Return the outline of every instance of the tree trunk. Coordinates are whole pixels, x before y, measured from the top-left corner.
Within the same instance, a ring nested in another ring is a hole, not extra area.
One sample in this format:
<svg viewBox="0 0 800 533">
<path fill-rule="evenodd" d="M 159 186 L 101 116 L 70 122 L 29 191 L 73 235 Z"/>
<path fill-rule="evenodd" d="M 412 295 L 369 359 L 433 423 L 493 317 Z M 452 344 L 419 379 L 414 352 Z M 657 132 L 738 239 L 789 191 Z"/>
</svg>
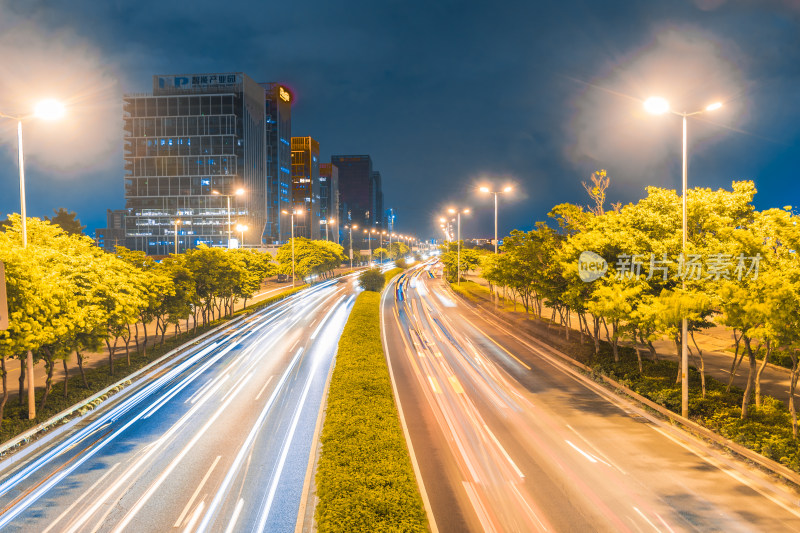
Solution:
<svg viewBox="0 0 800 533">
<path fill-rule="evenodd" d="M 648 340 L 646 343 L 651 354 L 652 360 L 655 362 L 659 361 L 658 360 L 657 353 L 653 345 L 652 341 Z"/>
<path fill-rule="evenodd" d="M 76 349 L 76 355 L 80 373 L 82 378 L 83 385 L 85 389 L 88 389 L 88 385 L 85 374 L 83 364 L 84 360 L 84 356 Z"/>
<path fill-rule="evenodd" d="M 705 398 L 706 396 L 706 382 L 704 370 L 704 361 L 703 354 L 696 342 L 694 335 L 694 331 L 690 329 L 690 335 L 698 353 L 700 363 L 699 365 L 699 369 L 701 377 L 701 385 L 702 397 Z"/>
<path fill-rule="evenodd" d="M 635 336 L 634 339 L 634 348 L 637 356 L 638 368 L 641 375 L 643 371 L 642 359 L 639 347 L 636 343 L 635 340 Z"/>
<path fill-rule="evenodd" d="M 1 426 L 4 414 L 4 409 L 8 399 L 9 395 L 7 385 L 6 359 L 5 355 L 0 355 L 0 373 L 2 381 L 2 390 L 3 392 L 2 399 L 0 402 L 0 424 Z"/>
<path fill-rule="evenodd" d="M 26 374 L 26 362 L 23 354 L 20 358 L 20 364 L 19 391 L 19 397 L 18 399 L 20 407 L 24 405 L 25 392 Z"/>
<path fill-rule="evenodd" d="M 109 338 L 106 338 L 106 342 L 108 350 L 109 362 L 109 370 L 110 376 L 114 376 L 114 363 L 113 359 L 116 348 L 118 336 L 117 338 L 115 335 L 114 340 L 113 348 L 109 341 Z"/>
<path fill-rule="evenodd" d="M 599 355 L 600 341 L 600 320 L 597 316 L 593 316 L 593 337 L 595 349 L 595 355 Z"/>
<path fill-rule="evenodd" d="M 144 336 L 143 347 L 143 354 L 146 358 L 146 354 L 148 339 L 147 326 L 148 325 L 143 323 L 143 332 Z"/>
<path fill-rule="evenodd" d="M 47 372 L 46 379 L 45 390 L 40 403 L 39 410 L 41 411 L 45 405 L 52 387 L 52 379 L 55 363 L 52 352 L 44 348 L 42 351 L 45 362 L 46 372 Z"/>
<path fill-rule="evenodd" d="M 66 399 L 68 396 L 68 381 L 69 377 L 68 362 L 67 358 L 62 359 L 62 360 L 64 371 L 64 398 Z"/>
<path fill-rule="evenodd" d="M 136 352 L 140 352 L 140 348 L 138 339 L 139 335 L 138 326 L 138 321 L 134 326 L 134 338 L 136 350 Z"/>
<path fill-rule="evenodd" d="M 729 392 L 731 388 L 740 364 L 744 356 L 744 350 L 740 355 L 739 353 L 742 336 L 741 332 L 737 337 L 737 331 L 735 328 L 734 330 L 735 350 L 730 372 L 729 379 L 728 383 L 726 387 L 726 392 Z"/>
<path fill-rule="evenodd" d="M 756 405 L 760 407 L 762 398 L 761 389 L 761 376 L 767 365 L 769 357 L 771 353 L 771 349 L 772 345 L 768 339 L 765 343 L 765 354 L 762 363 L 758 369 L 756 374 L 755 381 L 755 399 Z"/>
<path fill-rule="evenodd" d="M 750 338 L 743 334 L 743 338 L 749 362 L 749 371 L 747 383 L 743 397 L 741 417 L 742 420 L 747 419 L 749 414 L 749 404 L 752 392 L 756 370 L 756 359 L 750 345 Z"/>
<path fill-rule="evenodd" d="M 792 368 L 790 376 L 789 393 L 789 408 L 792 418 L 792 425 L 793 437 L 796 441 L 798 437 L 798 428 L 796 411 L 794 397 L 797 383 L 800 376 L 798 365 L 797 350 L 792 350 L 790 355 L 792 360 Z"/>
<path fill-rule="evenodd" d="M 682 374 L 682 358 L 681 345 L 680 338 L 682 334 L 676 334 L 674 340 L 676 347 L 676 351 L 678 359 L 678 371 L 675 383 L 680 385 Z M 688 376 L 688 370 L 687 373 Z"/>
<path fill-rule="evenodd" d="M 125 344 L 125 349 L 127 364 L 128 367 L 130 367 L 130 360 L 129 343 L 131 336 L 130 326 L 129 323 L 124 331 L 127 331 L 127 337 L 123 332 L 122 338 Z"/>
</svg>

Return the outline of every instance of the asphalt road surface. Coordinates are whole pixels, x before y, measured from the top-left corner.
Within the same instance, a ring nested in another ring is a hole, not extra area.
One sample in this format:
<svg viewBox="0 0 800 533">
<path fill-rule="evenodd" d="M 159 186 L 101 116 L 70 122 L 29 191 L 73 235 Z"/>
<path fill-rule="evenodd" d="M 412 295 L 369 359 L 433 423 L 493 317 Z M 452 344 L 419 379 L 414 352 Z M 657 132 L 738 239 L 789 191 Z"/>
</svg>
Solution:
<svg viewBox="0 0 800 533">
<path fill-rule="evenodd" d="M 571 370 L 544 344 L 455 300 L 439 279 L 433 278 L 424 270 L 416 270 L 385 293 L 382 302 L 382 326 L 390 366 L 415 462 L 422 477 L 424 494 L 437 531 L 663 531 L 800 531 L 799 496 L 762 474 L 658 420 Z"/>
<path fill-rule="evenodd" d="M 320 284 L 238 322 L 155 369 L 88 414 L 69 423 L 0 464 L 0 529 L 11 531 L 59 532 L 100 531 L 162 532 L 167 531 L 294 531 L 315 427 L 326 382 L 339 338 L 354 299 L 353 277 Z"/>
</svg>

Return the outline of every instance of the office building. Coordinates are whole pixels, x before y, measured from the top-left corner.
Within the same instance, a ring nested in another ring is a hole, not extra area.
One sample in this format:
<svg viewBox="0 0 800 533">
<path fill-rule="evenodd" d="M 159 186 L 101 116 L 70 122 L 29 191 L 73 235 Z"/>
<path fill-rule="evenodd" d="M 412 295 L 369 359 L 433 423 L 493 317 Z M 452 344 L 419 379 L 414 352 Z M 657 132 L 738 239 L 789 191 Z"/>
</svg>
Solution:
<svg viewBox="0 0 800 533">
<path fill-rule="evenodd" d="M 339 229 L 341 225 L 339 202 L 338 171 L 338 167 L 331 163 L 322 163 L 320 166 L 319 190 L 320 196 L 320 210 L 321 222 L 323 226 L 323 231 L 327 231 L 328 238 L 336 242 L 340 242 L 339 237 Z"/>
<path fill-rule="evenodd" d="M 153 76 L 153 95 L 131 94 L 123 97 L 126 221 L 125 246 L 154 255 L 164 255 L 174 252 L 177 239 L 180 252 L 202 243 L 212 246 L 226 246 L 238 242 L 237 223 L 249 227 L 244 238 L 249 244 L 280 238 L 280 224 L 267 224 L 271 217 L 276 220 L 267 175 L 267 165 L 275 159 L 280 164 L 280 155 L 270 159 L 267 148 L 268 130 L 272 135 L 290 117 L 286 108 L 274 115 L 267 115 L 272 84 L 260 85 L 242 73 L 159 75 Z M 174 220 L 182 220 L 176 236 Z M 235 194 L 240 188 L 245 192 L 240 195 Z"/>
<path fill-rule="evenodd" d="M 262 85 L 266 92 L 266 100 L 267 198 L 267 221 L 264 234 L 264 241 L 268 244 L 281 244 L 288 240 L 290 233 L 290 218 L 282 212 L 290 210 L 292 205 L 291 142 L 291 105 L 294 97 L 286 87 L 278 83 L 267 83 Z"/>
<path fill-rule="evenodd" d="M 96 238 L 97 246 L 110 253 L 114 253 L 117 246 L 121 246 L 125 244 L 125 219 L 127 214 L 127 210 L 113 210 L 107 209 L 107 227 L 96 229 Z"/>
<path fill-rule="evenodd" d="M 303 237 L 311 239 L 320 239 L 320 194 L 319 143 L 311 137 L 291 137 L 292 181 L 292 204 L 296 213 L 302 212 L 302 216 L 294 216 L 295 227 L 294 232 L 296 237 Z"/>
<path fill-rule="evenodd" d="M 340 204 L 346 204 L 347 208 L 343 222 L 357 224 L 362 227 L 383 228 L 383 202 L 382 181 L 380 173 L 373 170 L 371 157 L 367 155 L 336 155 L 331 157 L 331 162 L 338 167 L 340 199 Z"/>
<path fill-rule="evenodd" d="M 374 226 L 382 228 L 384 227 L 383 218 L 384 211 L 383 206 L 383 197 L 381 175 L 379 171 L 374 171 L 371 173 L 370 186 L 370 197 L 371 207 L 370 211 L 374 214 L 372 218 L 372 222 Z"/>
</svg>

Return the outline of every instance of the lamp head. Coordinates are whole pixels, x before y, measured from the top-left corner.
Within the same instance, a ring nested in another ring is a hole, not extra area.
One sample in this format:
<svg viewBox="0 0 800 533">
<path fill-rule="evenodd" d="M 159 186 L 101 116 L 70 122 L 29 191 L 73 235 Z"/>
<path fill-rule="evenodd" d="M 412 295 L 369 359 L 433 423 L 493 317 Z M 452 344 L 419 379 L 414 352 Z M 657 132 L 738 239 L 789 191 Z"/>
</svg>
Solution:
<svg viewBox="0 0 800 533">
<path fill-rule="evenodd" d="M 220 195 L 220 192 L 216 190 L 212 190 L 211 193 L 215 195 Z"/>
<path fill-rule="evenodd" d="M 480 192 L 487 193 L 491 192 L 490 191 L 489 188 L 485 186 L 482 186 L 479 188 Z"/>
<path fill-rule="evenodd" d="M 456 210 L 453 208 L 449 208 L 448 211 L 449 213 L 454 214 L 456 213 Z"/>
<path fill-rule="evenodd" d="M 704 109 L 707 111 L 713 111 L 721 108 L 723 104 L 720 102 L 716 102 L 709 105 Z"/>
<path fill-rule="evenodd" d="M 245 192 L 245 190 L 241 188 L 240 188 L 235 191 L 235 195 L 240 196 L 244 194 Z"/>
<path fill-rule="evenodd" d="M 513 188 L 512 186 L 506 186 L 505 188 L 504 186 L 503 192 L 510 192 L 514 189 Z"/>
<path fill-rule="evenodd" d="M 646 111 L 652 114 L 659 115 L 663 114 L 669 111 L 670 109 L 669 103 L 664 99 L 659 97 L 652 97 L 647 99 L 644 103 L 644 107 Z"/>
<path fill-rule="evenodd" d="M 58 101 L 51 99 L 40 101 L 36 106 L 34 112 L 36 117 L 48 120 L 55 120 L 61 118 L 64 114 L 64 106 Z"/>
</svg>

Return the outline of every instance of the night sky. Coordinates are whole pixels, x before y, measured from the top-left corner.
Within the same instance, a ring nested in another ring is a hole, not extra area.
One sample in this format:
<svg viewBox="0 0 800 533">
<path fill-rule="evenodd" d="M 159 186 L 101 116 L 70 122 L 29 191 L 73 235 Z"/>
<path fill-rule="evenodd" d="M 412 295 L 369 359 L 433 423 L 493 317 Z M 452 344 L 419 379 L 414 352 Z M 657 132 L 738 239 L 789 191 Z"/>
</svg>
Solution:
<svg viewBox="0 0 800 533">
<path fill-rule="evenodd" d="M 58 122 L 30 121 L 24 126 L 29 216 L 44 216 L 59 206 L 76 211 L 90 232 L 105 225 L 105 210 L 123 208 L 121 94 L 152 91 L 152 74 L 243 71 L 259 82 L 280 81 L 294 90 L 293 135 L 317 138 L 323 161 L 333 154 L 370 154 L 383 177 L 385 206 L 397 209 L 397 231 L 440 237 L 436 215 L 449 205 L 471 206 L 476 214 L 462 220 L 462 236 L 491 236 L 492 200 L 475 192 L 479 183 L 513 184 L 517 191 L 501 201 L 500 232 L 529 228 L 559 202 L 589 203 L 581 184 L 595 170 L 605 168 L 611 177 L 609 202 L 637 200 L 647 186 L 680 187 L 680 118 L 645 114 L 640 102 L 653 94 L 665 97 L 677 111 L 693 111 L 719 99 L 725 107 L 689 122 L 689 186 L 728 187 L 733 179 L 755 180 L 758 208 L 798 204 L 800 149 L 800 0 L 756 0 L 496 2 L 413 1 L 192 1 L 0 0 L 0 113 L 26 113 L 41 97 L 54 97 L 69 103 L 68 116 Z M 15 122 L 0 118 L 0 217 L 19 210 Z"/>
</svg>

